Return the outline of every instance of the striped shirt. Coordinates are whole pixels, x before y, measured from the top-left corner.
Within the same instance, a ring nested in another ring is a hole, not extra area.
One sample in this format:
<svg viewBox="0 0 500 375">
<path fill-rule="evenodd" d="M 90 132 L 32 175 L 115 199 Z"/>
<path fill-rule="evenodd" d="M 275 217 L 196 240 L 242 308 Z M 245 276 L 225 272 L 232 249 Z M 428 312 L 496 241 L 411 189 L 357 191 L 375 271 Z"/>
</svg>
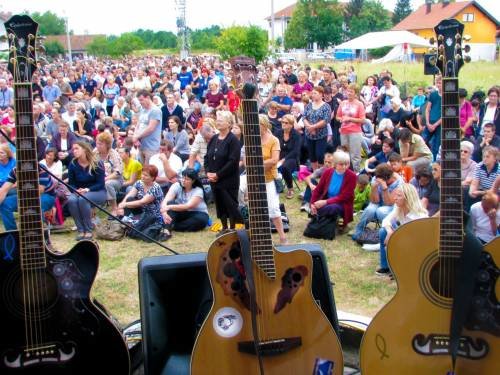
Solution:
<svg viewBox="0 0 500 375">
<path fill-rule="evenodd" d="M 46 171 L 40 169 L 39 174 L 39 184 L 44 187 L 44 193 L 51 195 L 55 195 L 55 189 L 57 185 L 57 181 L 49 175 Z M 16 168 L 14 168 L 9 174 L 7 181 L 8 182 L 15 184 L 17 180 L 16 175 Z"/>
<path fill-rule="evenodd" d="M 500 166 L 498 162 L 490 173 L 488 172 L 486 167 L 483 162 L 477 164 L 474 173 L 474 179 L 479 180 L 479 190 L 484 191 L 491 189 L 496 179 L 500 174 Z"/>
</svg>

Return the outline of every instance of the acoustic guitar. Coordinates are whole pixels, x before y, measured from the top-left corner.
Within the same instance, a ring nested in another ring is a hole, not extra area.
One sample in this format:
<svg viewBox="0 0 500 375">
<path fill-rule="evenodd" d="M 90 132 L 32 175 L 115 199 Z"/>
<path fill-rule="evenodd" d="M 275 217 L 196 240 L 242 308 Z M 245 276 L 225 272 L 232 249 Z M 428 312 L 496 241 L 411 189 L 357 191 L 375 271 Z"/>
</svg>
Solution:
<svg viewBox="0 0 500 375">
<path fill-rule="evenodd" d="M 9 69 L 14 78 L 17 164 L 16 171 L 19 215 L 19 230 L 0 233 L 0 316 L 2 323 L 2 333 L 0 337 L 0 374 L 31 374 L 35 375 L 84 374 L 100 373 L 99 368 L 105 364 L 113 374 L 129 374 L 129 360 L 128 351 L 121 334 L 108 317 L 92 303 L 89 294 L 98 268 L 98 249 L 96 244 L 90 241 L 81 241 L 65 255 L 57 255 L 47 249 L 40 205 L 39 178 L 35 132 L 32 109 L 32 75 L 36 68 L 35 41 L 38 25 L 29 17 L 15 15 L 5 23 L 9 42 Z"/>
<path fill-rule="evenodd" d="M 398 286 L 397 294 L 374 318 L 363 337 L 360 358 L 363 375 L 401 374 L 410 375 L 444 375 L 448 374 L 465 375 L 500 375 L 500 305 L 498 299 L 500 292 L 499 277 L 500 251 L 500 238 L 496 238 L 482 248 L 472 234 L 465 234 L 462 201 L 460 146 L 461 135 L 459 121 L 458 73 L 464 61 L 461 44 L 463 25 L 454 19 L 441 21 L 435 28 L 438 43 L 437 54 L 430 59 L 438 66 L 442 74 L 442 123 L 440 217 L 415 220 L 400 227 L 394 232 L 388 243 L 388 260 Z M 467 267 L 464 260 L 471 250 L 477 253 L 477 272 L 470 272 L 470 303 L 459 305 L 466 288 L 460 280 L 469 276 L 467 272 L 460 270 Z M 463 311 L 463 322 L 455 332 L 455 324 L 459 311 Z"/>
<path fill-rule="evenodd" d="M 237 233 L 228 233 L 216 239 L 209 249 L 207 257 L 207 267 L 214 298 L 213 305 L 196 339 L 191 362 L 191 375 L 267 374 L 333 374 L 338 375 L 343 373 L 343 358 L 339 341 L 332 326 L 313 298 L 311 287 L 313 266 L 310 254 L 304 250 L 282 253 L 273 248 L 270 223 L 268 212 L 257 103 L 254 97 L 256 84 L 247 83 L 243 90 L 242 108 L 244 127 L 245 158 L 248 182 L 249 212 L 249 254 L 246 253 Z M 255 83 L 256 69 L 253 60 L 248 58 L 240 58 L 232 61 L 233 69 L 239 81 Z M 247 255 L 251 261 L 245 261 Z"/>
</svg>

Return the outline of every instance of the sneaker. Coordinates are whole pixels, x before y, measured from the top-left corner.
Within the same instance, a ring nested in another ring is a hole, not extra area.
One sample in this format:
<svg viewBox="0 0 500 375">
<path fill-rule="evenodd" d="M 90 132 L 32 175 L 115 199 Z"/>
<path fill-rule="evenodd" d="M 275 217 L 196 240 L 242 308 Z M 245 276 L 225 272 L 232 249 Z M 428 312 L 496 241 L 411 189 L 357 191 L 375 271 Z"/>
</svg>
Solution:
<svg viewBox="0 0 500 375">
<path fill-rule="evenodd" d="M 303 200 L 304 196 L 304 192 L 302 192 L 298 194 L 297 198 L 301 200 Z"/>
<path fill-rule="evenodd" d="M 379 276 L 390 276 L 391 273 L 389 268 L 379 268 L 374 272 Z"/>
<path fill-rule="evenodd" d="M 300 211 L 310 213 L 310 204 L 306 202 L 307 203 L 302 204 L 300 208 Z"/>
<path fill-rule="evenodd" d="M 363 244 L 362 249 L 369 252 L 373 252 L 380 251 L 380 245 L 379 243 L 377 244 Z"/>
</svg>

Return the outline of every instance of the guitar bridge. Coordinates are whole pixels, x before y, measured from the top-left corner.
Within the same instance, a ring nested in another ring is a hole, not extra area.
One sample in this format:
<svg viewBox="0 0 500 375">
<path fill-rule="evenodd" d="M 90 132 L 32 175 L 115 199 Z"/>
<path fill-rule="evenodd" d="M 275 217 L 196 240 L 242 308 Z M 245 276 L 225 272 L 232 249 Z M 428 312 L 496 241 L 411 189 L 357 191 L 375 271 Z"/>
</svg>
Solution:
<svg viewBox="0 0 500 375">
<path fill-rule="evenodd" d="M 46 365 L 48 364 L 59 365 L 69 361 L 76 355 L 76 346 L 72 343 L 68 343 L 64 346 L 59 344 L 49 345 L 27 349 L 17 350 L 11 350 L 2 356 L 2 362 L 7 368 L 16 369 L 21 369 L 30 368 L 37 365 Z"/>
<path fill-rule="evenodd" d="M 286 353 L 302 345 L 301 337 L 293 337 L 289 338 L 285 338 L 265 341 L 257 343 L 257 349 L 261 356 L 274 356 Z M 256 355 L 256 344 L 252 341 L 238 342 L 238 351 L 247 354 Z"/>
</svg>

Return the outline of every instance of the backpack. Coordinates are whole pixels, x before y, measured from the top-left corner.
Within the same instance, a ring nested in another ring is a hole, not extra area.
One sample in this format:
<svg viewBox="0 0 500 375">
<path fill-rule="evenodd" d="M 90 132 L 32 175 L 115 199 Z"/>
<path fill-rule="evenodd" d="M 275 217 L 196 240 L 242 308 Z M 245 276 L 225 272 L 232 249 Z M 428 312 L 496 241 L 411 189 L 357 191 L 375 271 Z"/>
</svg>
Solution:
<svg viewBox="0 0 500 375">
<path fill-rule="evenodd" d="M 312 238 L 332 240 L 335 238 L 336 226 L 337 217 L 327 216 L 314 215 L 309 222 L 306 227 L 303 233 L 304 236 Z"/>
<path fill-rule="evenodd" d="M 134 230 L 130 230 L 128 234 L 130 238 L 140 239 L 146 242 L 152 242 L 148 237 L 149 237 L 157 241 L 162 241 L 166 239 L 163 233 L 163 225 L 157 221 L 156 217 L 147 213 L 143 213 L 137 223 L 133 224 Z"/>
<path fill-rule="evenodd" d="M 97 238 L 107 240 L 114 241 L 121 240 L 125 236 L 126 232 L 125 227 L 116 220 L 103 220 L 96 226 L 95 231 Z"/>
</svg>

